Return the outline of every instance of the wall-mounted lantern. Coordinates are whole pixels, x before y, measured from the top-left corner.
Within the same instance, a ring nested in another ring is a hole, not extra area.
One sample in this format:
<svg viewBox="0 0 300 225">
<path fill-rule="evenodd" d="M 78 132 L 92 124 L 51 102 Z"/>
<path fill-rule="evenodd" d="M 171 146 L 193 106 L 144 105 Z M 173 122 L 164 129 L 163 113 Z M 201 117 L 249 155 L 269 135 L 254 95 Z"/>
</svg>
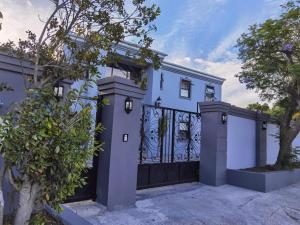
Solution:
<svg viewBox="0 0 300 225">
<path fill-rule="evenodd" d="M 161 102 L 162 100 L 160 96 L 159 96 L 155 102 L 155 107 L 160 107 L 161 106 Z"/>
<path fill-rule="evenodd" d="M 133 100 L 129 97 L 128 96 L 125 100 L 125 111 L 128 115 L 133 109 Z"/>
<path fill-rule="evenodd" d="M 55 85 L 53 91 L 54 89 L 54 93 L 55 97 L 60 98 L 62 98 L 64 95 L 64 86 L 60 85 Z"/>
<path fill-rule="evenodd" d="M 267 123 L 268 122 L 264 121 L 262 123 L 262 128 L 263 130 L 267 130 Z"/>
<path fill-rule="evenodd" d="M 227 113 L 223 112 L 225 113 L 222 113 L 221 120 L 224 125 L 227 121 L 228 119 L 228 117 Z"/>
</svg>

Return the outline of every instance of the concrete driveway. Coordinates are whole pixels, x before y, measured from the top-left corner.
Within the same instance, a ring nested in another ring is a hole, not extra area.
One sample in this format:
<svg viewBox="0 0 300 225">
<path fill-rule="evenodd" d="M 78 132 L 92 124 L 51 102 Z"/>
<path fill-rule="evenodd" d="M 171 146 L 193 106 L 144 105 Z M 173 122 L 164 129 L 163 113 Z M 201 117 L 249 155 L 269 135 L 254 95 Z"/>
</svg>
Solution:
<svg viewBox="0 0 300 225">
<path fill-rule="evenodd" d="M 268 193 L 262 193 L 227 185 L 217 187 L 213 187 L 194 183 L 144 190 L 138 192 L 136 208 L 126 209 L 113 212 L 107 212 L 104 207 L 92 202 L 73 203 L 68 205 L 71 209 L 83 217 L 92 224 L 97 225 L 178 225 L 263 225 L 300 225 L 300 183 L 292 186 Z"/>
</svg>

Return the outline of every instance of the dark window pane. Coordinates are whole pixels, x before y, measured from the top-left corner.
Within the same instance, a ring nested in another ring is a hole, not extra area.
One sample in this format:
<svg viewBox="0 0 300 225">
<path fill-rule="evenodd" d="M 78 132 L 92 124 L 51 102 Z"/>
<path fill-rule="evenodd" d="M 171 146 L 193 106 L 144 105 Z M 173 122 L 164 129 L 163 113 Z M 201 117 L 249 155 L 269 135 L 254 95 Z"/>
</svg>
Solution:
<svg viewBox="0 0 300 225">
<path fill-rule="evenodd" d="M 215 99 L 215 88 L 212 86 L 207 86 L 205 92 L 205 100 L 208 101 L 214 101 Z"/>
</svg>

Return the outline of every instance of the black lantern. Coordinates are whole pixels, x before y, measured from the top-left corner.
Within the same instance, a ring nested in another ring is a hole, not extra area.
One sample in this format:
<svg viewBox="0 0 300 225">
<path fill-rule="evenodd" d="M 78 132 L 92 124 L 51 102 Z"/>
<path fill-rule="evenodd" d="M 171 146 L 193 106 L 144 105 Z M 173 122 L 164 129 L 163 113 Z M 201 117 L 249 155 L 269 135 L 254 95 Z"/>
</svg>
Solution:
<svg viewBox="0 0 300 225">
<path fill-rule="evenodd" d="M 264 121 L 262 123 L 262 128 L 263 130 L 267 130 L 267 123 L 268 122 Z"/>
<path fill-rule="evenodd" d="M 225 112 L 223 113 L 222 114 L 221 120 L 224 125 L 226 123 L 228 119 L 228 116 Z"/>
<path fill-rule="evenodd" d="M 125 111 L 128 115 L 133 109 L 133 100 L 129 97 L 128 96 L 125 100 Z"/>
<path fill-rule="evenodd" d="M 161 102 L 162 100 L 160 96 L 159 96 L 155 102 L 155 107 L 160 107 L 161 106 Z"/>
<path fill-rule="evenodd" d="M 64 95 L 64 86 L 59 85 L 55 85 L 57 86 L 54 86 L 54 93 L 55 97 L 60 98 L 62 98 Z"/>
</svg>

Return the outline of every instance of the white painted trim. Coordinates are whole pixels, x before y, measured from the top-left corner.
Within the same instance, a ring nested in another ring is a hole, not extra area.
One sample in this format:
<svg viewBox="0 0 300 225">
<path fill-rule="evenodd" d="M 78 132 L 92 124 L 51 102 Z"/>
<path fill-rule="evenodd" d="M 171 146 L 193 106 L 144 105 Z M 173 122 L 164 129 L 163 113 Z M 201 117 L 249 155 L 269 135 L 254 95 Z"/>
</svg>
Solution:
<svg viewBox="0 0 300 225">
<path fill-rule="evenodd" d="M 198 78 L 204 78 L 209 79 L 207 80 L 214 82 L 212 81 L 217 81 L 217 82 L 222 84 L 225 80 L 226 79 L 222 78 L 206 73 L 193 69 L 189 68 L 179 65 L 164 61 L 162 64 L 163 69 L 167 69 L 169 68 L 175 70 L 179 73 L 183 73 L 183 74 L 188 76 L 190 73 L 190 76 Z"/>
</svg>

